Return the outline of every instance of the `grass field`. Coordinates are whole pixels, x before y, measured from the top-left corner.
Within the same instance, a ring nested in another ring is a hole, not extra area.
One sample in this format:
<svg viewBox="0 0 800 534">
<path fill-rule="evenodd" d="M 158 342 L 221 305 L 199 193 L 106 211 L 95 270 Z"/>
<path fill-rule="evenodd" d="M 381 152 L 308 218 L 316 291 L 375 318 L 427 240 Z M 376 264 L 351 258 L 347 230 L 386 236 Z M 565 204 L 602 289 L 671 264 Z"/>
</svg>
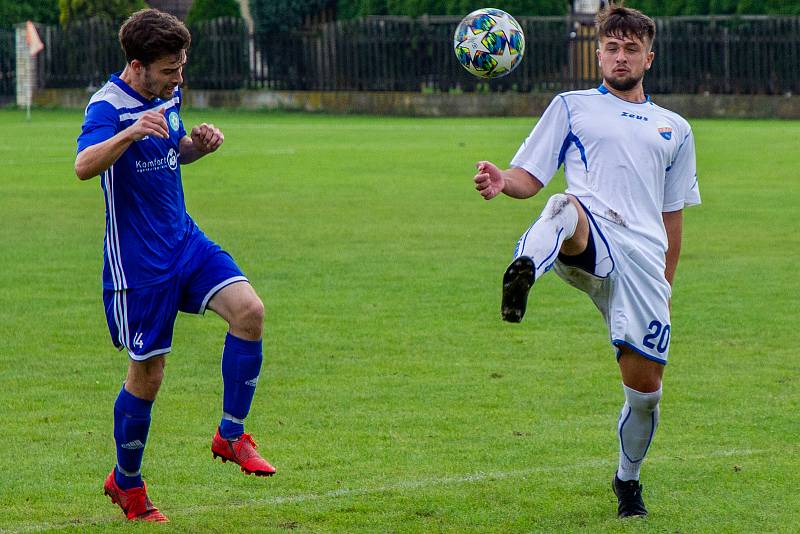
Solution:
<svg viewBox="0 0 800 534">
<path fill-rule="evenodd" d="M 227 141 L 219 153 L 182 170 L 189 211 L 208 234 L 232 253 L 266 303 L 265 364 L 248 426 L 279 473 L 269 480 L 243 476 L 234 466 L 212 461 L 209 446 L 221 407 L 219 360 L 226 325 L 217 317 L 180 316 L 143 463 L 152 499 L 173 522 L 157 528 L 166 532 L 430 532 L 796 532 L 800 523 L 800 404 L 798 234 L 800 122 L 694 120 L 703 206 L 686 211 L 683 253 L 674 290 L 672 350 L 665 380 L 661 425 L 642 474 L 650 518 L 620 522 L 609 483 L 617 462 L 616 419 L 622 400 L 621 383 L 601 318 L 584 295 L 550 275 L 539 282 L 522 325 L 506 325 L 499 320 L 499 282 L 515 243 L 549 195 L 523 202 L 502 198 L 486 203 L 472 189 L 473 162 L 484 157 L 505 165 L 533 124 L 532 119 L 410 119 L 216 112 L 187 113 L 187 126 L 205 119 L 223 128 Z M 113 465 L 112 407 L 128 362 L 110 345 L 101 300 L 103 205 L 98 179 L 81 184 L 73 174 L 74 141 L 82 119 L 80 112 L 36 112 L 29 123 L 19 111 L 0 111 L 0 414 L 0 531 L 140 531 L 147 526 L 129 524 L 102 493 L 102 480 Z"/>
</svg>

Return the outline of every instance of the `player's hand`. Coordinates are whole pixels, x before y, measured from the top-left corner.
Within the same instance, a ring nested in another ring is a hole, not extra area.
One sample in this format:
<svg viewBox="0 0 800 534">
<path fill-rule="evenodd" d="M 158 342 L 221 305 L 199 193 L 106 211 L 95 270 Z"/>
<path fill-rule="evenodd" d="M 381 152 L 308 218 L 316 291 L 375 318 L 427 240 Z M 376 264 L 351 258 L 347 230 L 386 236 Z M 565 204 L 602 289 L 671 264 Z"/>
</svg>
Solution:
<svg viewBox="0 0 800 534">
<path fill-rule="evenodd" d="M 478 171 L 474 178 L 475 188 L 485 200 L 490 200 L 502 192 L 505 185 L 505 180 L 501 170 L 495 165 L 488 161 L 481 161 L 476 164 Z"/>
<path fill-rule="evenodd" d="M 224 136 L 221 131 L 212 124 L 203 123 L 191 129 L 191 138 L 195 149 L 204 154 L 210 153 L 218 149 L 224 141 Z"/>
<path fill-rule="evenodd" d="M 169 138 L 169 134 L 167 122 L 164 115 L 164 109 L 157 111 L 147 111 L 132 125 L 127 129 L 133 141 L 139 141 L 146 137 L 151 135 L 162 138 Z"/>
</svg>

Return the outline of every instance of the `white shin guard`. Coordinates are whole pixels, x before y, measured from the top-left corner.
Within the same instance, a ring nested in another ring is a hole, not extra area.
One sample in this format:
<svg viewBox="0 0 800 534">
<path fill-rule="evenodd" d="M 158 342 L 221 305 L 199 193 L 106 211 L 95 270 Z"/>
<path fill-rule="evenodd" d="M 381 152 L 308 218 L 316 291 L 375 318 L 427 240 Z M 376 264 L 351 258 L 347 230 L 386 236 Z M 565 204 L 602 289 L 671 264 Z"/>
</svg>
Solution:
<svg viewBox="0 0 800 534">
<path fill-rule="evenodd" d="M 550 197 L 540 216 L 520 238 L 515 249 L 514 258 L 525 256 L 532 258 L 536 269 L 534 274 L 536 280 L 551 268 L 557 257 L 563 242 L 573 236 L 578 222 L 578 212 L 566 194 L 560 193 Z"/>
<path fill-rule="evenodd" d="M 620 480 L 638 480 L 641 464 L 648 450 L 659 421 L 659 403 L 662 393 L 661 387 L 656 392 L 643 393 L 623 385 L 626 401 L 621 411 L 618 423 L 618 432 L 620 444 L 619 466 L 617 475 Z"/>
</svg>

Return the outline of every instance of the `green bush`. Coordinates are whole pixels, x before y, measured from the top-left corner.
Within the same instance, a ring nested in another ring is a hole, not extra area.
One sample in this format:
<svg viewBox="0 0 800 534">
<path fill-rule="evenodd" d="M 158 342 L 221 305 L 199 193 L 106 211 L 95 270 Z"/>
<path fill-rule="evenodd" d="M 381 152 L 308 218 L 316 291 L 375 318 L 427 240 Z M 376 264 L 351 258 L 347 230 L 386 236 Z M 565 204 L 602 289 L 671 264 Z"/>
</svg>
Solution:
<svg viewBox="0 0 800 534">
<path fill-rule="evenodd" d="M 434 15 L 463 15 L 482 7 L 498 7 L 516 16 L 531 16 L 564 15 L 569 13 L 572 3 L 568 0 L 509 0 L 494 2 L 483 0 L 339 0 L 337 4 L 337 17 L 344 19 L 370 15 L 401 15 L 418 17 L 425 14 Z M 639 9 L 651 16 L 705 15 L 714 14 L 771 14 L 794 15 L 800 14 L 800 2 L 781 0 L 625 0 L 625 6 Z"/>
<path fill-rule="evenodd" d="M 144 0 L 59 0 L 60 16 L 60 21 L 63 26 L 67 26 L 73 22 L 97 17 L 113 20 L 120 20 L 126 18 L 132 13 L 136 11 L 147 7 Z"/>
<path fill-rule="evenodd" d="M 743 15 L 758 14 L 794 15 L 800 14 L 800 2 L 788 2 L 784 0 L 627 0 L 624 5 L 634 8 L 639 9 L 651 16 L 709 15 L 724 15 L 739 14 Z"/>
<path fill-rule="evenodd" d="M 194 0 L 186 18 L 186 23 L 190 25 L 201 21 L 210 20 L 222 17 L 232 17 L 241 18 L 241 13 L 239 5 L 236 0 Z"/>
<path fill-rule="evenodd" d="M 340 0 L 337 4 L 337 11 L 338 17 L 344 19 L 370 15 L 399 15 L 416 17 L 424 15 L 465 15 L 470 12 L 483 7 L 498 7 L 516 16 L 538 16 L 561 15 L 568 13 L 570 4 L 567 0 L 508 0 L 501 2 L 488 2 L 484 0 Z"/>
<path fill-rule="evenodd" d="M 306 17 L 322 10 L 336 5 L 336 0 L 249 0 L 250 10 L 257 31 L 270 30 L 275 28 L 294 29 L 301 26 Z"/>
<path fill-rule="evenodd" d="M 45 24 L 54 24 L 58 22 L 59 14 L 58 0 L 0 0 L 0 29 L 10 29 L 15 24 L 29 20 Z"/>
</svg>

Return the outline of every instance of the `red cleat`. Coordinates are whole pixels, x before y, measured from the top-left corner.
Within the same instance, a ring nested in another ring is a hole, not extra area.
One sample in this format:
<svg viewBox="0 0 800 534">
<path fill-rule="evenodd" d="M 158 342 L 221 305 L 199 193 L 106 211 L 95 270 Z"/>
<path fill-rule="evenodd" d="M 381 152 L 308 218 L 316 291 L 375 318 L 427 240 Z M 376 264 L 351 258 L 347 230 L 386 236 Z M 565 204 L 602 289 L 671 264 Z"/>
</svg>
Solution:
<svg viewBox="0 0 800 534">
<path fill-rule="evenodd" d="M 256 451 L 257 445 L 249 434 L 245 433 L 236 440 L 228 440 L 221 437 L 218 429 L 212 441 L 211 450 L 214 458 L 221 458 L 223 463 L 229 460 L 239 465 L 245 474 L 254 474 L 257 476 L 270 476 L 276 473 L 276 469 L 268 462 Z"/>
<path fill-rule="evenodd" d="M 146 486 L 122 490 L 116 483 L 114 469 L 107 477 L 104 484 L 104 493 L 111 498 L 112 502 L 119 505 L 122 509 L 128 520 L 138 521 L 159 522 L 169 522 L 168 518 L 164 515 L 155 507 L 147 496 L 146 490 Z"/>
</svg>

